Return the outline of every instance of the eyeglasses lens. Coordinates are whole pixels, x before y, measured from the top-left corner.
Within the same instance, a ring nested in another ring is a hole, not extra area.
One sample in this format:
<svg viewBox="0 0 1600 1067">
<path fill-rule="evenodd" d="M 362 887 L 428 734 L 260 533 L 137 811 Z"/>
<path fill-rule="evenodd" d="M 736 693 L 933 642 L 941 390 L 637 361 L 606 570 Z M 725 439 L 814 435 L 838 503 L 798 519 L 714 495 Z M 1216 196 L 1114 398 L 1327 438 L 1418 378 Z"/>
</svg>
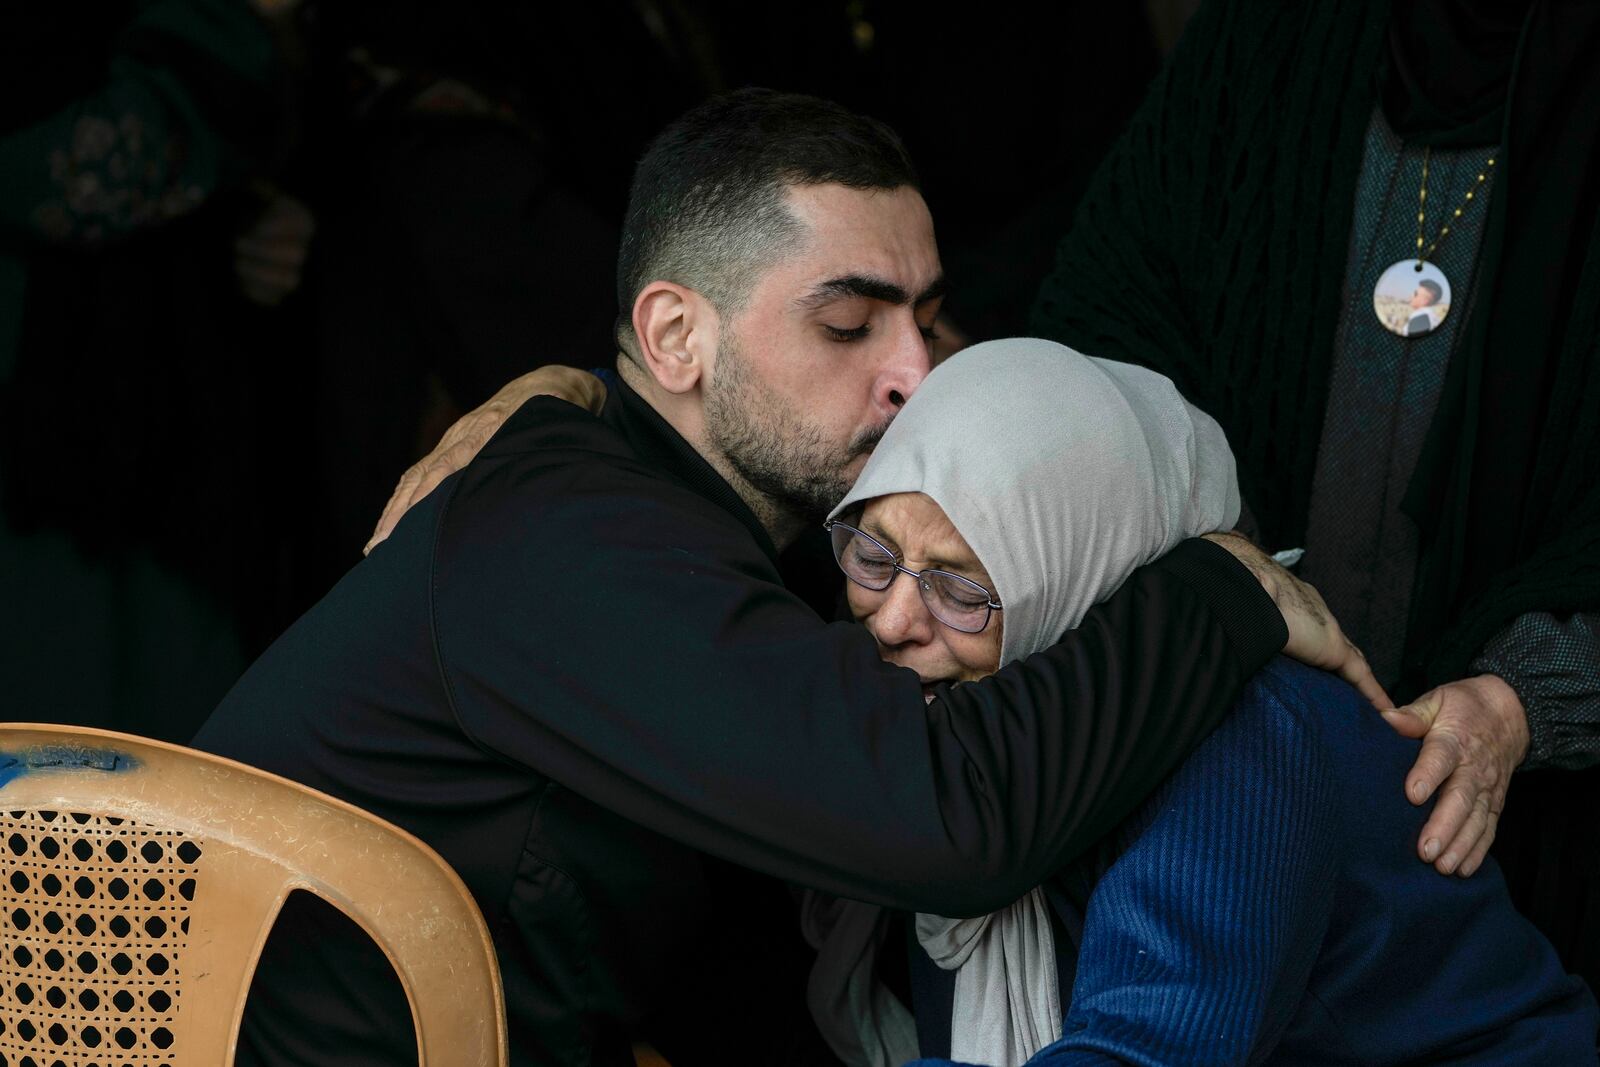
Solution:
<svg viewBox="0 0 1600 1067">
<path fill-rule="evenodd" d="M 975 633 L 984 629 L 990 614 L 990 595 L 984 588 L 960 576 L 937 570 L 923 571 L 921 582 L 923 598 L 931 613 L 951 627 L 964 632 Z"/>
<path fill-rule="evenodd" d="M 938 570 L 926 570 L 916 577 L 920 594 L 928 610 L 941 622 L 960 631 L 974 633 L 982 631 L 989 621 L 991 595 L 987 589 L 961 576 Z M 897 575 L 896 557 L 872 539 L 848 526 L 837 523 L 831 527 L 830 536 L 835 559 L 848 578 L 866 588 L 881 592 L 890 585 Z"/>
<path fill-rule="evenodd" d="M 848 526 L 837 524 L 831 528 L 831 539 L 835 559 L 848 578 L 869 589 L 882 590 L 891 583 L 895 575 L 895 558 L 876 543 Z"/>
</svg>

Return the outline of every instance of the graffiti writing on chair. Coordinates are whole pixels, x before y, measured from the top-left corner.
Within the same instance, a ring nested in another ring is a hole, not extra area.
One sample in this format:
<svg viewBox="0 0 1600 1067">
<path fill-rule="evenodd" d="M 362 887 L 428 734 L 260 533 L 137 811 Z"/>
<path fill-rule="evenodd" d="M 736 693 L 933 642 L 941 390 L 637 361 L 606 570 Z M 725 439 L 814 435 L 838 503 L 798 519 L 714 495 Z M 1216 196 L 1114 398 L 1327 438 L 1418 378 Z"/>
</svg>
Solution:
<svg viewBox="0 0 1600 1067">
<path fill-rule="evenodd" d="M 127 754 L 113 750 L 74 745 L 43 745 L 26 748 L 14 753 L 0 752 L 0 787 L 25 774 L 54 769 L 90 769 L 114 772 L 131 770 L 137 766 L 137 761 Z"/>
</svg>

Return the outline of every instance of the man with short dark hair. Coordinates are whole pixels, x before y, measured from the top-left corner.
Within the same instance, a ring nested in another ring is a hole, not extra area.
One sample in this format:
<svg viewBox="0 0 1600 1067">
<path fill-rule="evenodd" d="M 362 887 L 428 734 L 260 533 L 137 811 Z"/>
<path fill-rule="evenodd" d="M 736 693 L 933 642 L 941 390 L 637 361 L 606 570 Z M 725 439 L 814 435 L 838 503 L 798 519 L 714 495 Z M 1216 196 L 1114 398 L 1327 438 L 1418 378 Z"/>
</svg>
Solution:
<svg viewBox="0 0 1600 1067">
<path fill-rule="evenodd" d="M 675 425 L 703 422 L 703 440 L 690 439 L 748 505 L 781 547 L 842 497 L 872 447 L 927 368 L 927 348 L 944 289 L 929 218 L 911 161 L 894 132 L 877 121 L 813 98 L 747 91 L 712 100 L 689 113 L 658 139 L 636 169 L 618 257 L 619 375 Z M 876 274 L 842 273 L 795 295 L 806 314 L 800 317 L 770 316 L 758 297 L 786 290 L 808 251 L 838 250 L 842 242 L 868 248 L 862 223 L 877 220 L 886 248 L 903 237 L 924 242 L 902 281 L 885 258 Z M 797 411 L 750 369 L 752 362 L 780 352 L 793 377 L 814 376 L 831 360 L 859 362 L 859 349 L 869 349 L 884 366 L 865 394 L 843 392 Z M 716 373 L 705 375 L 703 395 L 694 395 L 702 366 L 683 356 L 666 356 L 652 330 L 728 322 L 749 311 L 737 340 L 721 331 L 699 337 L 695 353 L 715 343 Z M 859 312 L 875 304 L 894 321 L 874 327 Z M 822 364 L 802 358 L 807 349 L 820 354 Z"/>
<path fill-rule="evenodd" d="M 1442 296 L 1443 290 L 1438 283 L 1430 279 L 1423 279 L 1416 287 L 1410 300 L 1410 306 L 1412 313 L 1408 319 L 1406 336 L 1414 336 L 1431 332 L 1438 324 L 1437 310 L 1433 310 Z"/>
<path fill-rule="evenodd" d="M 781 1062 L 805 1040 L 803 967 L 786 954 L 796 930 L 783 887 L 726 865 L 899 908 L 957 915 L 985 912 L 1027 890 L 1123 817 L 1219 718 L 1247 679 L 1281 647 L 1365 681 L 1370 676 L 1308 590 L 1267 569 L 1257 578 L 1214 544 L 1191 542 L 1144 570 L 1059 644 L 978 683 L 934 686 L 882 661 L 864 629 L 825 622 L 786 583 L 779 557 L 854 478 L 871 446 L 926 373 L 942 281 L 931 221 L 900 143 L 887 128 L 822 101 L 749 89 L 698 107 L 660 136 L 639 167 L 619 269 L 623 358 L 600 417 L 550 398 L 523 405 L 467 470 L 428 497 L 248 672 L 195 743 L 325 789 L 406 827 L 438 849 L 472 889 L 498 945 L 515 1063 L 625 1065 L 642 1037 L 679 1062 Z M 405 1006 L 377 953 L 324 911 L 294 903 L 265 950 L 240 1038 L 240 1063 L 402 1063 L 410 1056 Z M 825 554 L 822 590 L 837 589 Z"/>
</svg>

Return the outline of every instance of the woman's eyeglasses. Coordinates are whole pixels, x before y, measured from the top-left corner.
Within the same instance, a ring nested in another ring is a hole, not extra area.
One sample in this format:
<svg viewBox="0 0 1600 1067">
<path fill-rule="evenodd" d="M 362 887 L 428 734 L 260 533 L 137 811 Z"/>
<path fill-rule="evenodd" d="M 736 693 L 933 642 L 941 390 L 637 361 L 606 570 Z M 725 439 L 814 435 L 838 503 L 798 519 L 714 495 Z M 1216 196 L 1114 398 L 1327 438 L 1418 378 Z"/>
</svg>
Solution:
<svg viewBox="0 0 1600 1067">
<path fill-rule="evenodd" d="M 829 533 L 835 558 L 841 569 L 851 581 L 869 590 L 882 591 L 889 587 L 898 573 L 908 574 L 917 582 L 923 602 L 934 617 L 947 626 L 964 633 L 978 633 L 985 629 L 993 612 L 1003 609 L 989 589 L 964 577 L 944 570 L 930 569 L 917 572 L 902 566 L 896 554 L 862 531 L 840 521 L 828 521 L 824 527 Z"/>
</svg>

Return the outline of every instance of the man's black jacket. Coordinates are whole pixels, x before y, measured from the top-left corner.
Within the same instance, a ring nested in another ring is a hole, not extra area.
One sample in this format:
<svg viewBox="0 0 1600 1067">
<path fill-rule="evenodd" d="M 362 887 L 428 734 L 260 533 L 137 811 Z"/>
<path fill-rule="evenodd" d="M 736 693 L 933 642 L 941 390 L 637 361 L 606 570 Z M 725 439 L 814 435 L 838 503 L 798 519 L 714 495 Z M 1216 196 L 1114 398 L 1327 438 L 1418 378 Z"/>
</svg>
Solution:
<svg viewBox="0 0 1600 1067">
<path fill-rule="evenodd" d="M 781 582 L 771 540 L 729 486 L 635 393 L 618 383 L 602 419 L 550 398 L 525 404 L 467 469 L 436 490 L 251 668 L 197 736 L 195 746 L 298 779 L 408 828 L 437 849 L 472 889 L 498 945 L 515 1063 L 627 1063 L 629 1039 L 689 1031 L 706 1050 L 747 1040 L 764 969 L 783 968 L 752 929 L 747 954 L 712 947 L 753 920 L 717 889 L 721 860 L 793 882 L 908 910 L 970 916 L 1006 904 L 1040 882 L 1128 813 L 1217 720 L 1286 638 L 1279 613 L 1246 570 L 1216 546 L 1192 541 L 1139 572 L 1058 645 L 979 682 L 944 688 L 926 705 L 916 673 L 882 663 L 865 628 L 823 620 Z M 290 907 L 260 964 L 239 1062 L 352 1064 L 405 1062 L 414 1046 L 382 960 L 313 907 Z M 747 1063 L 778 1058 L 745 1045 Z"/>
</svg>

